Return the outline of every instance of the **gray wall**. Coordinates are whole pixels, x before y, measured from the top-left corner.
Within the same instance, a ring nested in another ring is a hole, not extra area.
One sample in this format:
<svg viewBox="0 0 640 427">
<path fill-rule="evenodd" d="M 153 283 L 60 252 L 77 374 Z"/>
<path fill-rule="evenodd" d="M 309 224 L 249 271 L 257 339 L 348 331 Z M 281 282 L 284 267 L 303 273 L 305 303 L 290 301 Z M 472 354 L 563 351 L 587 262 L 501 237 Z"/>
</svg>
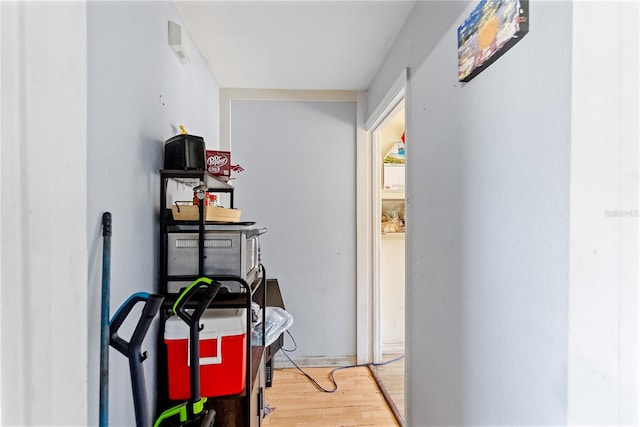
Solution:
<svg viewBox="0 0 640 427">
<path fill-rule="evenodd" d="M 231 132 L 232 164 L 239 164 L 245 169 L 234 182 L 236 190 L 236 206 L 242 209 L 242 220 L 257 221 L 257 225 L 269 229 L 261 239 L 263 261 L 269 277 L 278 278 L 287 310 L 294 316 L 294 324 L 291 330 L 299 349 L 291 356 L 304 363 L 307 356 L 316 359 L 355 356 L 355 123 L 356 111 L 354 102 L 252 101 L 235 100 L 231 105 Z"/>
<path fill-rule="evenodd" d="M 153 292 L 157 289 L 157 262 L 159 183 L 158 171 L 163 165 L 163 141 L 179 132 L 178 128 L 182 123 L 190 133 L 203 136 L 209 148 L 217 148 L 219 128 L 218 86 L 198 53 L 196 46 L 192 45 L 192 61 L 182 66 L 167 44 L 168 19 L 181 23 L 172 3 L 165 2 L 88 2 L 88 198 L 87 202 L 89 263 L 89 419 L 91 423 L 97 422 L 98 393 L 99 327 L 102 243 L 100 225 L 101 212 L 112 211 L 113 227 L 111 266 L 111 315 L 130 294 L 137 291 Z M 110 425 L 133 425 L 134 419 L 127 360 L 113 349 L 110 358 Z M 151 356 L 145 364 L 150 399 L 155 395 L 154 328 L 149 332 L 145 347 Z"/>
<path fill-rule="evenodd" d="M 369 90 L 369 107 L 372 111 L 403 68 L 409 66 L 408 115 L 408 238 L 408 417 L 410 425 L 558 425 L 566 422 L 568 307 L 569 166 L 571 85 L 571 5 L 563 2 L 530 2 L 531 31 L 505 55 L 469 83 L 457 83 L 457 27 L 476 2 L 419 2 Z"/>
<path fill-rule="evenodd" d="M 86 4 L 82 2 L 0 2 L 0 94 L 0 334 L 2 338 L 0 346 L 0 426 L 46 425 L 87 426 L 87 342 L 86 183 L 87 87 Z"/>
</svg>

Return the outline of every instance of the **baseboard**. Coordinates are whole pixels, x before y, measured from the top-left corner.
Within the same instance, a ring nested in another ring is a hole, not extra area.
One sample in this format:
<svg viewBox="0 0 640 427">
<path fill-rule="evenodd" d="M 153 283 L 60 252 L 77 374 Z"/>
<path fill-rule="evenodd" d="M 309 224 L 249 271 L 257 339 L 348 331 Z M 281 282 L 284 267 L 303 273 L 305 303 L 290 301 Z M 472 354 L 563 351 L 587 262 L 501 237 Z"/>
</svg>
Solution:
<svg viewBox="0 0 640 427">
<path fill-rule="evenodd" d="M 307 356 L 297 357 L 290 355 L 288 356 L 300 367 L 331 367 L 350 366 L 356 364 L 356 356 L 343 356 L 339 357 L 319 356 Z M 273 364 L 275 369 L 288 368 L 296 368 L 280 351 L 272 358 Z"/>
<path fill-rule="evenodd" d="M 403 342 L 399 342 L 395 343 L 382 343 L 382 353 L 385 354 L 403 354 L 405 351 L 405 346 Z"/>
</svg>

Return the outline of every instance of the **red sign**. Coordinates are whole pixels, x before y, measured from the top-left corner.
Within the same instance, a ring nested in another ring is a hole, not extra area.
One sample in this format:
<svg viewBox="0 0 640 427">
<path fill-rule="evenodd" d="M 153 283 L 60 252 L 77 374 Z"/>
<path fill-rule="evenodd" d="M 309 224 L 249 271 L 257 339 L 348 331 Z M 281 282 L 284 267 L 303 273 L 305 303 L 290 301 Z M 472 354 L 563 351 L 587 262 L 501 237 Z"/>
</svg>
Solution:
<svg viewBox="0 0 640 427">
<path fill-rule="evenodd" d="M 231 163 L 230 156 L 231 158 L 231 153 L 227 151 L 206 150 L 206 165 L 207 171 L 213 175 L 217 176 L 230 177 Z"/>
</svg>

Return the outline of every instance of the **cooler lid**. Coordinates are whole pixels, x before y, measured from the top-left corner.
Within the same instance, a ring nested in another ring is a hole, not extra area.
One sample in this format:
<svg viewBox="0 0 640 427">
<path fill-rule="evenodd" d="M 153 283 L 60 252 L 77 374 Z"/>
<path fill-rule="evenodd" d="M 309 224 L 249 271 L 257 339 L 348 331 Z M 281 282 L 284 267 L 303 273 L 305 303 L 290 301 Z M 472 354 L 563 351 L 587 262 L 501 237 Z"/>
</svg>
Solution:
<svg viewBox="0 0 640 427">
<path fill-rule="evenodd" d="M 200 323 L 203 327 L 199 335 L 201 340 L 206 339 L 212 339 L 221 336 L 229 336 L 243 334 L 246 330 L 246 308 L 226 308 L 222 309 L 207 309 L 200 319 Z M 189 339 L 189 326 L 176 314 L 165 321 L 164 339 Z"/>
</svg>

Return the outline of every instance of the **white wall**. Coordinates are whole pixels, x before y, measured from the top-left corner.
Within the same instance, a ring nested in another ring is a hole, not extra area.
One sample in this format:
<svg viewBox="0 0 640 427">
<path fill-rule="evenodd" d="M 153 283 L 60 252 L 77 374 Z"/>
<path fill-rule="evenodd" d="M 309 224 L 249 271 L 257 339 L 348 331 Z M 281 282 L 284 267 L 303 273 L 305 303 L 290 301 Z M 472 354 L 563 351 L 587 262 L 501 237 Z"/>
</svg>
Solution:
<svg viewBox="0 0 640 427">
<path fill-rule="evenodd" d="M 467 85 L 457 82 L 457 28 L 476 2 L 419 2 L 369 90 L 369 107 L 372 112 L 402 69 L 409 66 L 407 149 L 408 241 L 407 325 L 408 337 L 408 420 L 410 425 L 561 425 L 566 423 L 569 255 L 569 195 L 571 84 L 571 5 L 564 2 L 530 2 L 531 31 L 517 45 Z"/>
<path fill-rule="evenodd" d="M 355 102 L 264 100 L 231 100 L 231 139 L 232 163 L 241 165 L 245 171 L 235 176 L 236 206 L 242 210 L 242 220 L 257 221 L 257 225 L 269 229 L 261 239 L 263 260 L 268 276 L 278 278 L 286 308 L 295 318 L 291 330 L 299 349 L 291 356 L 300 363 L 330 364 L 351 361 L 355 353 L 355 289 L 355 129 L 356 109 Z"/>
<path fill-rule="evenodd" d="M 455 82 L 455 27 L 464 19 L 460 3 L 420 3 L 369 91 L 369 106 L 373 110 L 402 67 L 411 66 L 409 107 L 409 153 L 409 340 L 408 403 L 410 423 L 418 425 L 460 424 L 635 425 L 638 421 L 638 213 L 638 4 L 633 2 L 531 2 L 531 32 L 502 58 L 465 86 Z M 450 25 L 449 30 L 440 35 L 437 26 Z"/>
<path fill-rule="evenodd" d="M 86 122 L 87 83 L 86 62 L 86 6 L 84 2 L 49 3 L 19 2 L 0 2 L 1 25 L 1 151 L 0 277 L 1 381 L 0 424 L 9 426 L 28 425 L 40 426 L 51 425 L 86 426 L 87 307 L 86 185 Z"/>
<path fill-rule="evenodd" d="M 88 153 L 87 242 L 89 249 L 89 423 L 96 424 L 98 403 L 99 327 L 102 243 L 100 221 L 102 213 L 107 210 L 113 213 L 113 230 L 111 260 L 111 316 L 130 294 L 137 291 L 157 291 L 159 180 L 158 172 L 163 166 L 163 142 L 179 132 L 178 126 L 183 124 L 190 133 L 204 137 L 208 148 L 218 148 L 219 120 L 219 90 L 196 46 L 192 43 L 192 61 L 182 66 L 167 44 L 167 21 L 182 22 L 170 2 L 88 2 Z M 110 425 L 132 425 L 135 420 L 126 358 L 111 349 L 110 362 Z M 145 345 L 151 357 L 144 363 L 151 410 L 155 393 L 155 327 L 149 331 Z"/>
<path fill-rule="evenodd" d="M 573 35 L 571 189 L 571 255 L 569 369 L 568 420 L 571 425 L 599 424 L 604 425 L 637 425 L 639 421 L 639 342 L 638 243 L 639 91 L 639 2 L 579 2 L 574 5 Z"/>
</svg>

